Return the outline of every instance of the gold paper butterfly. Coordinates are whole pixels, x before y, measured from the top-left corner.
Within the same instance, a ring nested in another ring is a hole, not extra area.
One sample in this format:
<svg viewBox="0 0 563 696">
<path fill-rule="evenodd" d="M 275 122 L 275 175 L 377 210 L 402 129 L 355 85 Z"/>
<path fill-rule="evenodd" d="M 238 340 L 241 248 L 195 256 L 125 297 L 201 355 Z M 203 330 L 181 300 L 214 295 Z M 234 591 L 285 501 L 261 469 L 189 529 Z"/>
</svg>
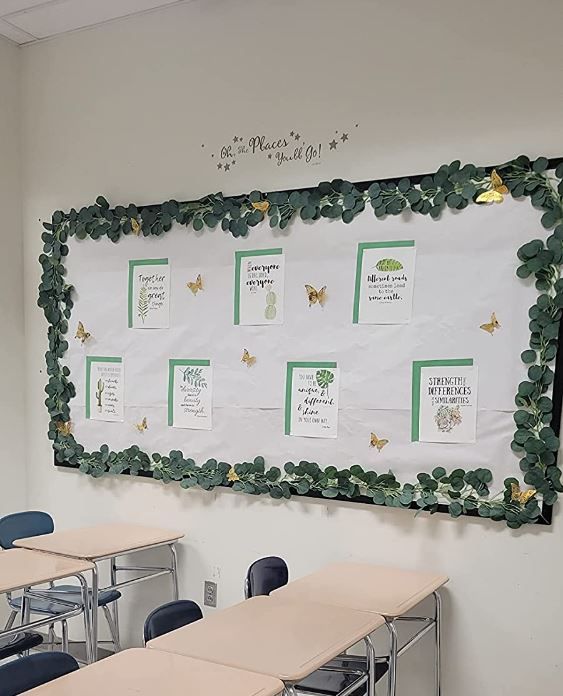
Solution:
<svg viewBox="0 0 563 696">
<path fill-rule="evenodd" d="M 269 209 L 270 205 L 269 201 L 265 200 L 266 201 L 261 201 L 253 202 L 252 205 L 253 208 L 265 214 Z"/>
<path fill-rule="evenodd" d="M 536 495 L 536 489 L 532 488 L 527 490 L 521 491 L 519 484 L 511 483 L 511 501 L 518 502 L 523 505 Z"/>
<path fill-rule="evenodd" d="M 485 331 L 492 335 L 496 329 L 500 328 L 500 325 L 497 319 L 495 312 L 492 312 L 490 322 L 480 325 L 480 329 Z"/>
<path fill-rule="evenodd" d="M 91 336 L 91 334 L 85 330 L 84 324 L 80 321 L 79 320 L 75 338 L 80 340 L 83 345 Z"/>
<path fill-rule="evenodd" d="M 70 421 L 64 422 L 59 420 L 56 424 L 57 431 L 64 436 L 68 436 L 71 434 L 72 426 L 72 422 Z"/>
<path fill-rule="evenodd" d="M 234 482 L 240 480 L 240 478 L 233 467 L 232 466 L 227 474 L 227 480 L 230 482 Z"/>
<path fill-rule="evenodd" d="M 144 417 L 141 423 L 139 423 L 135 424 L 135 428 L 141 433 L 148 429 L 147 419 L 148 418 Z"/>
<path fill-rule="evenodd" d="M 141 225 L 136 218 L 131 218 L 130 220 L 131 224 L 131 228 L 134 235 L 139 236 L 141 231 Z"/>
<path fill-rule="evenodd" d="M 490 177 L 491 181 L 491 189 L 480 194 L 475 201 L 478 203 L 488 203 L 492 202 L 499 203 L 503 202 L 504 196 L 510 192 L 498 173 L 494 170 L 493 170 Z"/>
<path fill-rule="evenodd" d="M 242 362 L 246 363 L 247 367 L 249 367 L 253 366 L 256 362 L 256 357 L 250 355 L 249 351 L 245 348 L 243 352 L 243 355 L 241 361 Z"/>
<path fill-rule="evenodd" d="M 370 446 L 377 448 L 378 452 L 379 452 L 389 443 L 389 439 L 379 439 L 372 431 L 370 441 Z"/>
<path fill-rule="evenodd" d="M 305 288 L 308 296 L 309 307 L 318 302 L 322 307 L 326 301 L 327 295 L 326 290 L 326 286 L 323 286 L 318 292 L 312 285 L 305 284 Z"/>
<path fill-rule="evenodd" d="M 187 286 L 195 296 L 198 292 L 203 289 L 202 279 L 201 274 L 198 274 L 197 278 L 195 282 L 189 282 L 188 281 Z"/>
</svg>

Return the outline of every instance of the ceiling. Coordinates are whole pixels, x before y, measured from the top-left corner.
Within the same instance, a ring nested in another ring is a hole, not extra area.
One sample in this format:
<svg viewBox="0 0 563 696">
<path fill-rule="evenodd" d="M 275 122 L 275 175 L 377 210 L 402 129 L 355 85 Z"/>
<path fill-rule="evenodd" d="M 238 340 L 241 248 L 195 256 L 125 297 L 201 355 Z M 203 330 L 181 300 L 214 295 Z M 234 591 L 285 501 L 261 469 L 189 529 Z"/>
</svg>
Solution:
<svg viewBox="0 0 563 696">
<path fill-rule="evenodd" d="M 167 6 L 180 4 L 189 0 L 0 0 L 0 35 L 5 37 L 21 45 L 30 43 L 72 31 L 105 23 L 112 20 L 146 12 Z"/>
</svg>

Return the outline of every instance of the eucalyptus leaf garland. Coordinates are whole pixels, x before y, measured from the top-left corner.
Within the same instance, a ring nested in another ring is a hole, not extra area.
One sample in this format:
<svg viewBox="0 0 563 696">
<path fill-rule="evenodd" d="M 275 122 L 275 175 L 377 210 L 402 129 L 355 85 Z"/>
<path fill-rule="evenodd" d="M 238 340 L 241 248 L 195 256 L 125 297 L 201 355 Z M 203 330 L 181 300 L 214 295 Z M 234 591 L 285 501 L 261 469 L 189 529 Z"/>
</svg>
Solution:
<svg viewBox="0 0 563 696">
<path fill-rule="evenodd" d="M 436 512 L 440 504 L 446 503 L 452 518 L 468 513 L 505 522 L 511 528 L 538 521 L 541 515 L 540 501 L 552 506 L 563 489 L 557 458 L 559 439 L 553 427 L 553 400 L 547 395 L 553 382 L 563 301 L 563 165 L 548 173 L 549 160 L 541 157 L 532 162 L 526 155 L 494 168 L 514 198 L 526 197 L 542 212 L 541 224 L 551 235 L 533 240 L 518 249 L 518 278 L 534 277 L 539 296 L 529 311 L 530 342 L 520 356 L 528 375 L 518 386 L 514 419 L 516 427 L 511 447 L 519 459 L 524 481 L 507 477 L 501 490 L 492 493 L 493 472 L 483 468 L 472 470 L 435 468 L 431 473 L 418 473 L 416 482 L 401 483 L 392 472 L 377 473 L 357 465 L 340 469 L 307 461 L 287 462 L 283 469 L 267 466 L 262 456 L 232 465 L 212 458 L 200 465 L 180 451 L 149 455 L 135 445 L 117 453 L 104 444 L 97 451 L 87 452 L 71 432 L 70 402 L 76 395 L 69 368 L 62 363 L 69 346 L 67 338 L 73 302 L 73 286 L 67 283 L 65 263 L 69 237 L 98 239 L 104 236 L 117 243 L 123 235 L 161 236 L 177 224 L 199 230 L 220 226 L 235 237 L 244 237 L 267 217 L 271 228 L 285 229 L 297 215 L 303 220 L 336 219 L 348 224 L 369 206 L 378 220 L 407 211 L 437 219 L 446 207 L 461 210 L 494 189 L 496 185 L 489 169 L 455 161 L 413 184 L 408 178 L 359 186 L 339 179 L 308 189 L 224 197 L 220 192 L 189 202 L 167 201 L 159 205 L 111 207 L 102 195 L 95 204 L 68 212 L 56 211 L 44 225 L 38 305 L 42 308 L 48 323 L 46 406 L 50 416 L 49 434 L 57 460 L 96 478 L 108 473 L 150 476 L 165 483 L 176 481 L 184 488 L 198 487 L 205 490 L 228 486 L 245 493 L 288 499 L 295 495 L 370 501 L 374 504 Z M 533 488 L 522 494 L 521 482 Z"/>
</svg>

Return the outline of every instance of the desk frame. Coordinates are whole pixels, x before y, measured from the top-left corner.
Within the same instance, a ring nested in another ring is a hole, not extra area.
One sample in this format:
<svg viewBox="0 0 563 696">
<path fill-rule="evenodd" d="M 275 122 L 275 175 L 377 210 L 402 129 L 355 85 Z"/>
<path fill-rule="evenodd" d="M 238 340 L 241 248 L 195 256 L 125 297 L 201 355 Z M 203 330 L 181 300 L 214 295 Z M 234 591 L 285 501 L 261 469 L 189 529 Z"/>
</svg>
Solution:
<svg viewBox="0 0 563 696">
<path fill-rule="evenodd" d="M 103 556 L 90 559 L 94 566 L 92 573 L 91 614 L 91 641 L 93 648 L 93 656 L 95 662 L 98 658 L 98 594 L 102 591 L 120 590 L 125 587 L 166 575 L 171 575 L 173 588 L 173 599 L 178 601 L 179 595 L 177 568 L 177 553 L 176 546 L 178 539 L 171 542 L 164 542 L 145 546 L 121 552 L 116 555 Z M 117 558 L 164 546 L 168 546 L 170 552 L 171 560 L 171 566 L 125 566 L 117 565 Z M 99 587 L 98 561 L 110 560 L 110 585 L 103 588 Z M 118 601 L 112 603 L 111 610 L 116 632 L 114 639 L 116 650 L 120 650 L 119 639 L 119 626 Z M 144 573 L 143 575 L 126 580 L 118 581 L 117 574 L 122 572 Z"/>
</svg>

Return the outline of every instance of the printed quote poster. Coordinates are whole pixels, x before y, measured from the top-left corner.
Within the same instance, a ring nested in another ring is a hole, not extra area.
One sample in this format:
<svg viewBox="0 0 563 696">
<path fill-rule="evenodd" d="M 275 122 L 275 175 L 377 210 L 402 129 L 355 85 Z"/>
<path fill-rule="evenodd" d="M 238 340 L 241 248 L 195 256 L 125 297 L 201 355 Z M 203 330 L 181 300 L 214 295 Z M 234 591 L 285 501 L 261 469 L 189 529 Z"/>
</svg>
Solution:
<svg viewBox="0 0 563 696">
<path fill-rule="evenodd" d="M 335 362 L 294 362 L 287 365 L 285 414 L 285 434 L 293 436 L 324 438 L 337 438 L 339 390 L 339 370 Z"/>
<path fill-rule="evenodd" d="M 212 369 L 209 360 L 178 360 L 170 359 L 169 364 L 168 412 L 168 425 L 172 427 L 193 429 L 212 430 Z"/>
<path fill-rule="evenodd" d="M 284 257 L 282 248 L 244 251 L 235 252 L 234 323 L 236 325 L 254 325 L 283 324 L 284 316 Z"/>
<path fill-rule="evenodd" d="M 476 441 L 477 398 L 478 394 L 478 371 L 472 359 L 417 361 L 413 363 L 412 426 L 412 441 L 447 443 L 472 443 Z"/>
<path fill-rule="evenodd" d="M 87 356 L 86 361 L 86 419 L 119 422 L 124 421 L 124 375 L 122 357 L 101 357 Z"/>
<path fill-rule="evenodd" d="M 128 307 L 128 327 L 136 329 L 148 329 L 169 328 L 170 318 L 170 267 L 167 259 L 129 260 Z"/>
<path fill-rule="evenodd" d="M 362 243 L 358 245 L 353 317 L 353 323 L 366 324 L 403 324 L 411 321 L 415 271 L 415 243 L 410 240 Z"/>
</svg>

